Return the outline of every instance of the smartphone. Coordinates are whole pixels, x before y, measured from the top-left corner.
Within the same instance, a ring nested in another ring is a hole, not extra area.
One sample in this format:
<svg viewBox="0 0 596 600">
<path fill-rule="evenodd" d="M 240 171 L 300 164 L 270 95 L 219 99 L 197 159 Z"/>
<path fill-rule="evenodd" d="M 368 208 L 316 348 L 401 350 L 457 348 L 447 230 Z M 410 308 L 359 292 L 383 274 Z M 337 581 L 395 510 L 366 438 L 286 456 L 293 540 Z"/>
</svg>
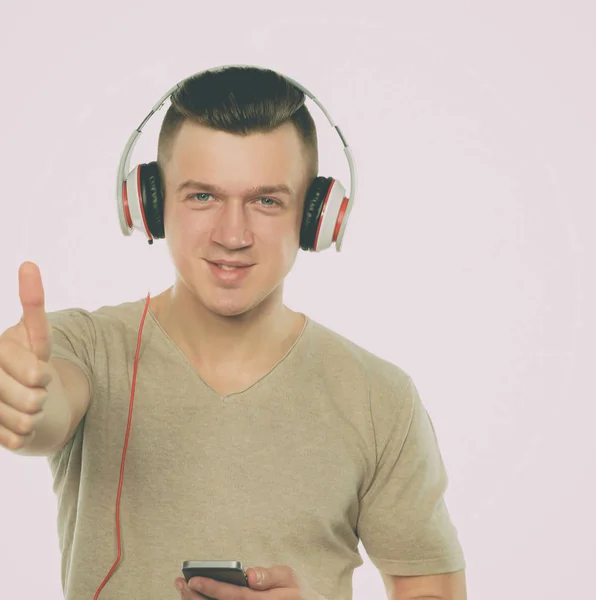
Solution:
<svg viewBox="0 0 596 600">
<path fill-rule="evenodd" d="M 248 583 L 248 579 L 241 562 L 235 561 L 214 561 L 188 560 L 183 562 L 182 567 L 182 571 L 187 583 L 194 577 L 204 577 L 231 584 L 244 587 L 249 587 Z"/>
</svg>

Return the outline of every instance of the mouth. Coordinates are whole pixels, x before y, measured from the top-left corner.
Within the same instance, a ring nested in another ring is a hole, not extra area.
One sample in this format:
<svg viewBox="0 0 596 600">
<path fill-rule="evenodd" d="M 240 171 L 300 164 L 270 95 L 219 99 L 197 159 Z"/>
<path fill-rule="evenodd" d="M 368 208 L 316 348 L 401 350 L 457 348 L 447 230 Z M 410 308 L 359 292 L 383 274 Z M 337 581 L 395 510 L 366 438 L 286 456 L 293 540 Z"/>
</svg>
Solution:
<svg viewBox="0 0 596 600">
<path fill-rule="evenodd" d="M 211 264 L 225 271 L 232 271 L 238 269 L 244 269 L 254 265 L 249 264 L 237 263 L 238 264 L 230 263 L 222 263 L 207 261 Z"/>
<path fill-rule="evenodd" d="M 251 264 L 229 264 L 215 263 L 210 261 L 206 261 L 212 274 L 218 282 L 229 284 L 242 282 L 249 275 L 251 268 L 255 265 Z"/>
<path fill-rule="evenodd" d="M 247 265 L 239 266 L 233 266 L 225 265 L 217 263 L 211 263 L 213 264 L 219 268 L 224 270 L 227 271 L 232 271 L 238 269 L 247 268 Z"/>
</svg>

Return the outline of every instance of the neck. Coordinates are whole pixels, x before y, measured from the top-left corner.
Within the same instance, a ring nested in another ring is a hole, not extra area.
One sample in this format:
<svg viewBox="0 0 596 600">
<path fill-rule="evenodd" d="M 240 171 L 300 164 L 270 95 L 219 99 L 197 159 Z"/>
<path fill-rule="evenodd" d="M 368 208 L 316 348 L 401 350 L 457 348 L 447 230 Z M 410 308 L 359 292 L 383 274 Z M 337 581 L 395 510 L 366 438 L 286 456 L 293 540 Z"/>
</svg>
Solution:
<svg viewBox="0 0 596 600">
<path fill-rule="evenodd" d="M 295 333 L 298 315 L 284 305 L 281 298 L 282 290 L 277 290 L 265 301 L 250 311 L 238 316 L 223 316 L 212 312 L 199 302 L 187 289 L 178 283 L 151 300 L 151 311 L 172 340 L 197 364 L 209 369 L 224 365 L 243 365 L 255 363 L 256 358 L 266 356 L 283 344 Z"/>
</svg>

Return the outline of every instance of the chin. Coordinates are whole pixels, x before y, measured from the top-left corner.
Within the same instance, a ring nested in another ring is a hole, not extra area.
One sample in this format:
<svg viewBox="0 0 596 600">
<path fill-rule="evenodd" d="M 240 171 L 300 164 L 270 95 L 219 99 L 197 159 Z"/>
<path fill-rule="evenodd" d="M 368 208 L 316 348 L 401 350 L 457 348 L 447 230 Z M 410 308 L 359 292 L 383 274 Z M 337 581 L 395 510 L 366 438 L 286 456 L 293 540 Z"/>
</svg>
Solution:
<svg viewBox="0 0 596 600">
<path fill-rule="evenodd" d="M 194 289 L 196 299 L 211 313 L 224 317 L 237 317 L 247 314 L 266 303 L 269 294 L 255 294 L 254 289 L 252 293 L 247 290 L 216 290 L 215 293 L 205 293 L 204 288 Z"/>
<path fill-rule="evenodd" d="M 222 317 L 238 317 L 251 311 L 255 307 L 246 301 L 229 299 L 216 302 L 204 302 L 205 307 L 211 312 Z"/>
<path fill-rule="evenodd" d="M 269 308 L 274 307 L 278 301 L 278 295 L 282 293 L 283 286 L 277 285 L 271 288 L 259 289 L 260 290 L 236 289 L 232 294 L 230 290 L 225 291 L 221 290 L 212 294 L 202 294 L 196 289 L 196 296 L 199 300 L 211 313 L 216 314 L 222 317 L 240 317 L 244 315 L 254 314 L 267 312 Z"/>
</svg>

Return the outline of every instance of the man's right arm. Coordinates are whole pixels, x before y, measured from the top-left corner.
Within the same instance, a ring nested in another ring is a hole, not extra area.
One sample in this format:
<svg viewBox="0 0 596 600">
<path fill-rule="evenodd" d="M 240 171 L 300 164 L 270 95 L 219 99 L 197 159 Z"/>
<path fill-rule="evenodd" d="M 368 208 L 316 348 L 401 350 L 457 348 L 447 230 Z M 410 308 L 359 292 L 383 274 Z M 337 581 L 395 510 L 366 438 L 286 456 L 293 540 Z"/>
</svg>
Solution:
<svg viewBox="0 0 596 600">
<path fill-rule="evenodd" d="M 0 334 L 0 445 L 17 454 L 33 456 L 47 456 L 59 451 L 71 437 L 88 409 L 92 392 L 87 377 L 81 368 L 70 361 L 52 356 L 52 329 L 45 310 L 44 290 L 39 269 L 34 263 L 24 263 L 19 270 L 19 294 L 23 310 L 23 316 L 19 323 Z"/>
</svg>

